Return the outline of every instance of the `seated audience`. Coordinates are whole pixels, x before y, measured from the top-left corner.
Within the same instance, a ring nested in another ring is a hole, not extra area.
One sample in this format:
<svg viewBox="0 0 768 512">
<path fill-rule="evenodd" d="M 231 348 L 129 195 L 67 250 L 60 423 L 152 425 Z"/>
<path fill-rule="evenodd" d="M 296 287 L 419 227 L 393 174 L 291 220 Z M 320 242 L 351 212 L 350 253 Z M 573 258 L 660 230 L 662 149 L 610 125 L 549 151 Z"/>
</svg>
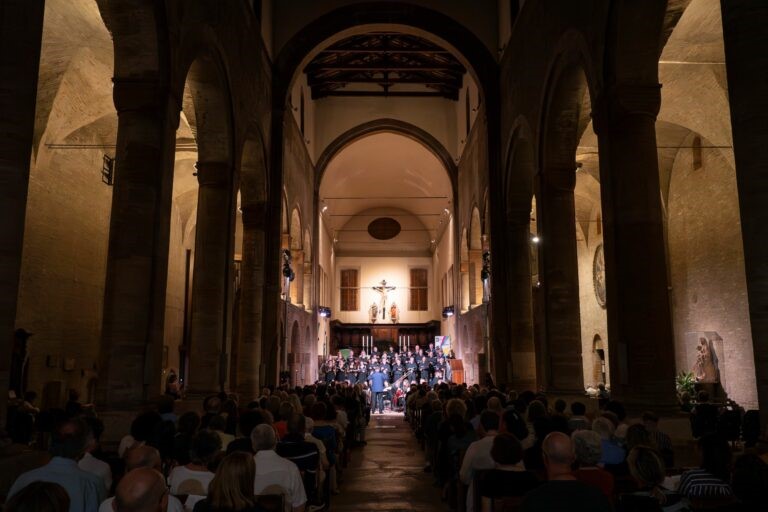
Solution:
<svg viewBox="0 0 768 512">
<path fill-rule="evenodd" d="M 287 433 L 278 444 L 275 452 L 282 457 L 296 464 L 303 478 L 306 493 L 309 498 L 314 498 L 318 480 L 319 457 L 319 453 L 316 446 L 312 443 L 305 440 L 305 418 L 302 414 L 294 413 L 289 419 L 287 423 Z"/>
<path fill-rule="evenodd" d="M 0 500 L 2 500 L 8 493 L 13 483 L 19 475 L 32 469 L 45 465 L 51 459 L 47 453 L 35 450 L 26 445 L 14 442 L 9 434 L 6 430 L 0 429 Z"/>
<path fill-rule="evenodd" d="M 728 482 L 731 457 L 731 452 L 727 441 L 717 434 L 709 433 L 700 438 L 697 445 L 700 462 L 700 467 L 683 473 L 680 480 L 679 492 L 690 499 L 719 499 L 732 497 L 733 492 Z"/>
<path fill-rule="evenodd" d="M 523 450 L 519 441 L 512 434 L 502 433 L 494 436 L 491 451 L 491 457 L 495 464 L 495 469 L 488 471 L 481 472 L 475 480 L 477 487 L 474 492 L 480 496 L 493 499 L 504 497 L 521 497 L 538 486 L 540 482 L 534 473 L 526 470 L 522 462 Z"/>
<path fill-rule="evenodd" d="M 220 415 L 211 418 L 208 425 L 208 429 L 218 435 L 221 441 L 221 449 L 226 451 L 230 442 L 234 441 L 235 436 L 225 432 L 227 423 L 225 418 Z"/>
<path fill-rule="evenodd" d="M 568 426 L 571 431 L 586 430 L 591 430 L 591 423 L 585 415 L 586 413 L 586 407 L 584 403 L 576 401 L 570 405 L 571 412 L 571 416 L 568 421 Z"/>
<path fill-rule="evenodd" d="M 100 477 L 103 481 L 106 490 L 109 492 L 112 487 L 112 472 L 109 464 L 93 456 L 92 453 L 100 448 L 99 443 L 104 430 L 104 425 L 102 421 L 93 417 L 87 417 L 82 419 L 88 424 L 90 433 L 84 455 L 78 462 L 79 468 Z"/>
<path fill-rule="evenodd" d="M 659 418 L 654 412 L 646 411 L 642 417 L 643 424 L 650 434 L 655 443 L 657 451 L 661 456 L 666 466 L 669 467 L 674 467 L 674 453 L 671 439 L 669 435 L 659 430 Z"/>
<path fill-rule="evenodd" d="M 106 497 L 107 491 L 101 478 L 79 468 L 77 462 L 84 454 L 90 434 L 86 424 L 80 419 L 75 418 L 64 422 L 55 429 L 51 441 L 50 452 L 52 456 L 51 460 L 45 465 L 22 474 L 15 481 L 9 492 L 9 497 L 13 496 L 22 489 L 33 482 L 52 482 L 61 485 L 66 491 L 70 499 L 69 512 L 91 512 L 97 509 L 99 505 Z"/>
<path fill-rule="evenodd" d="M 191 461 L 189 455 L 193 439 L 200 425 L 200 417 L 195 411 L 188 411 L 181 415 L 178 421 L 178 425 L 173 444 L 173 457 L 178 464 L 185 465 Z"/>
<path fill-rule="evenodd" d="M 254 494 L 283 494 L 286 498 L 286 511 L 304 512 L 307 499 L 302 479 L 296 464 L 278 455 L 275 451 L 277 440 L 275 432 L 271 425 L 261 424 L 252 431 L 252 442 L 255 453 L 254 458 L 256 466 L 256 473 L 254 481 Z"/>
<path fill-rule="evenodd" d="M 578 481 L 572 472 L 572 465 L 575 459 L 573 445 L 569 436 L 559 432 L 553 432 L 546 437 L 542 444 L 547 481 L 528 493 L 522 503 L 521 512 L 550 512 L 554 511 L 589 512 L 608 512 L 612 509 L 610 503 L 600 490 Z"/>
<path fill-rule="evenodd" d="M 7 502 L 3 510 L 6 512 L 67 512 L 70 508 L 70 501 L 68 493 L 61 485 L 51 482 L 36 481 L 31 483 L 22 489 Z"/>
<path fill-rule="evenodd" d="M 152 444 L 151 442 L 159 426 L 163 421 L 160 415 L 156 412 L 152 411 L 148 411 L 141 414 L 135 418 L 130 427 L 130 433 L 122 438 L 118 447 L 118 456 L 122 458 L 127 450 L 138 445 L 148 443 Z"/>
<path fill-rule="evenodd" d="M 688 500 L 676 492 L 670 491 L 662 486 L 665 476 L 665 470 L 661 458 L 652 448 L 640 445 L 633 448 L 630 452 L 627 460 L 630 474 L 638 487 L 638 492 L 621 495 L 619 502 L 619 511 L 624 512 L 637 512 L 654 511 L 673 512 L 690 510 Z"/>
<path fill-rule="evenodd" d="M 263 411 L 256 409 L 246 411 L 239 417 L 238 426 L 241 435 L 229 443 L 226 450 L 228 454 L 237 451 L 243 451 L 252 454 L 254 454 L 251 441 L 251 433 L 256 426 L 267 422 Z"/>
<path fill-rule="evenodd" d="M 209 483 L 215 475 L 210 471 L 209 466 L 221 450 L 221 440 L 215 432 L 200 430 L 193 439 L 190 451 L 190 463 L 173 468 L 168 477 L 171 494 L 176 495 L 191 495 L 202 496 L 207 495 Z"/>
<path fill-rule="evenodd" d="M 468 487 L 467 498 L 467 511 L 472 512 L 473 508 L 473 480 L 476 472 L 480 470 L 492 469 L 495 467 L 495 463 L 491 456 L 494 439 L 498 433 L 500 419 L 497 412 L 489 409 L 482 412 L 480 419 L 480 432 L 484 437 L 470 444 L 465 453 L 459 474 L 461 482 Z M 490 400 L 499 400 L 495 397 Z"/>
<path fill-rule="evenodd" d="M 644 446 L 656 449 L 656 445 L 650 433 L 643 424 L 633 424 L 628 427 L 625 438 L 625 449 L 627 453 L 637 446 Z"/>
<path fill-rule="evenodd" d="M 210 484 L 208 495 L 205 499 L 196 503 L 193 512 L 259 512 L 263 509 L 256 504 L 256 499 L 253 493 L 253 485 L 255 477 L 255 463 L 252 455 L 239 451 L 228 455 L 222 460 L 217 469 L 215 476 Z"/>
<path fill-rule="evenodd" d="M 287 434 L 287 421 L 295 411 L 292 403 L 288 401 L 285 401 L 279 404 L 278 415 L 276 416 L 276 420 L 273 425 L 279 439 L 281 439 Z"/>
<path fill-rule="evenodd" d="M 153 469 L 159 472 L 162 471 L 162 462 L 160 454 L 156 448 L 145 445 L 141 445 L 131 449 L 126 453 L 124 459 L 126 472 L 141 468 L 146 468 Z M 167 505 L 166 512 L 184 512 L 184 507 L 180 501 L 175 496 L 169 495 Z M 113 504 L 114 497 L 110 497 L 101 504 L 98 512 L 114 512 Z"/>
<path fill-rule="evenodd" d="M 604 417 L 594 419 L 592 426 L 592 430 L 598 433 L 601 438 L 601 448 L 602 452 L 600 464 L 605 465 L 621 465 L 625 460 L 625 451 L 621 446 L 614 438 L 615 429 L 613 423 L 608 419 Z"/>
<path fill-rule="evenodd" d="M 760 457 L 752 452 L 738 457 L 734 464 L 731 481 L 732 489 L 737 501 L 731 508 L 726 509 L 730 512 L 743 512 L 759 510 L 765 507 L 765 492 L 768 487 L 768 464 Z"/>
<path fill-rule="evenodd" d="M 138 468 L 127 473 L 117 485 L 114 506 L 114 512 L 161 512 L 167 509 L 168 489 L 161 473 L 153 469 L 145 468 Z"/>
<path fill-rule="evenodd" d="M 600 435 L 593 431 L 589 430 L 576 430 L 571 437 L 573 442 L 578 469 L 573 473 L 577 480 L 600 489 L 608 499 L 612 499 L 614 490 L 614 476 L 609 472 L 598 466 L 602 456 L 602 441 Z"/>
</svg>

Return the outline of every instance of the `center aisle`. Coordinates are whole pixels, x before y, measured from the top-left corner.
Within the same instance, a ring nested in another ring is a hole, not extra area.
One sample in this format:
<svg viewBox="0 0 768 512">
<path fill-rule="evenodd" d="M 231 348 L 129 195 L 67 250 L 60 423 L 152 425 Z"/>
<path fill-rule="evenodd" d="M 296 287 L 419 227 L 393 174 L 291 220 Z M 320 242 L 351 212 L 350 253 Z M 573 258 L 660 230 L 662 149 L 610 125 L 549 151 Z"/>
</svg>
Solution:
<svg viewBox="0 0 768 512">
<path fill-rule="evenodd" d="M 353 450 L 351 460 L 345 471 L 341 494 L 333 497 L 330 512 L 353 511 L 385 511 L 442 512 L 448 509 L 441 501 L 439 488 L 433 486 L 432 474 L 424 472 L 424 453 L 420 448 L 408 423 L 403 420 L 402 414 L 373 415 L 366 431 L 367 446 Z"/>
</svg>

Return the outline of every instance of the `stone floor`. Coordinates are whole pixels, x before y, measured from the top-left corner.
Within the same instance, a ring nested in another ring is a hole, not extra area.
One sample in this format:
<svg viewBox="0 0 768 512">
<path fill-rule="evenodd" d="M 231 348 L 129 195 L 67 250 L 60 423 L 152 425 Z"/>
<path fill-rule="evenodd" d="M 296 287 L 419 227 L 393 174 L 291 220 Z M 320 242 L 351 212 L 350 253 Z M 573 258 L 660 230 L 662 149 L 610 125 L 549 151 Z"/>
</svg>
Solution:
<svg viewBox="0 0 768 512">
<path fill-rule="evenodd" d="M 334 497 L 330 508 L 332 512 L 341 511 L 398 511 L 421 512 L 444 511 L 448 509 L 440 499 L 440 490 L 433 486 L 432 474 L 424 472 L 424 453 L 420 448 L 408 424 L 404 422 L 401 414 L 395 415 L 373 415 L 366 432 L 367 446 L 353 450 L 349 467 L 345 470 L 341 494 Z"/>
</svg>

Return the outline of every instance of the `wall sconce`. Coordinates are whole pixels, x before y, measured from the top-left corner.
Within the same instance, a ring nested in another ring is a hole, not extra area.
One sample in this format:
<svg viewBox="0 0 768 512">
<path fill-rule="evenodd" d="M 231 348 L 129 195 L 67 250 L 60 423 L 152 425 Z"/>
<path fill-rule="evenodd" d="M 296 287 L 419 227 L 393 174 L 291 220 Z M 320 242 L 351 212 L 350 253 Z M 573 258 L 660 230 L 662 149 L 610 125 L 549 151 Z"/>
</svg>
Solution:
<svg viewBox="0 0 768 512">
<path fill-rule="evenodd" d="M 318 313 L 321 318 L 330 318 L 331 316 L 331 309 L 328 307 L 323 306 L 319 306 L 318 309 Z"/>
<path fill-rule="evenodd" d="M 442 311 L 442 317 L 444 318 L 448 318 L 454 316 L 455 312 L 454 306 L 452 305 L 450 306 L 444 307 Z"/>
<path fill-rule="evenodd" d="M 538 236 L 534 235 L 531 239 L 531 242 L 535 244 L 541 243 L 540 242 L 540 238 Z"/>
</svg>

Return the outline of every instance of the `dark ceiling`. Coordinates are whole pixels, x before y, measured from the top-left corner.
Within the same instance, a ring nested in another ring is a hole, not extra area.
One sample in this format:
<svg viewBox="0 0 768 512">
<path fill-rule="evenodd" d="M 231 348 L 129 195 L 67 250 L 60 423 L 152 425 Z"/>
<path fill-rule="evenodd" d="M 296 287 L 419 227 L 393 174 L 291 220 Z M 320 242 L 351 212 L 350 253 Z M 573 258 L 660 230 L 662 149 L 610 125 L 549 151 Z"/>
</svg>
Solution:
<svg viewBox="0 0 768 512">
<path fill-rule="evenodd" d="M 323 50 L 304 68 L 314 99 L 332 96 L 378 96 L 441 97 L 456 100 L 461 89 L 466 68 L 447 50 L 421 37 L 401 33 L 387 32 L 374 32 L 345 38 Z"/>
</svg>

